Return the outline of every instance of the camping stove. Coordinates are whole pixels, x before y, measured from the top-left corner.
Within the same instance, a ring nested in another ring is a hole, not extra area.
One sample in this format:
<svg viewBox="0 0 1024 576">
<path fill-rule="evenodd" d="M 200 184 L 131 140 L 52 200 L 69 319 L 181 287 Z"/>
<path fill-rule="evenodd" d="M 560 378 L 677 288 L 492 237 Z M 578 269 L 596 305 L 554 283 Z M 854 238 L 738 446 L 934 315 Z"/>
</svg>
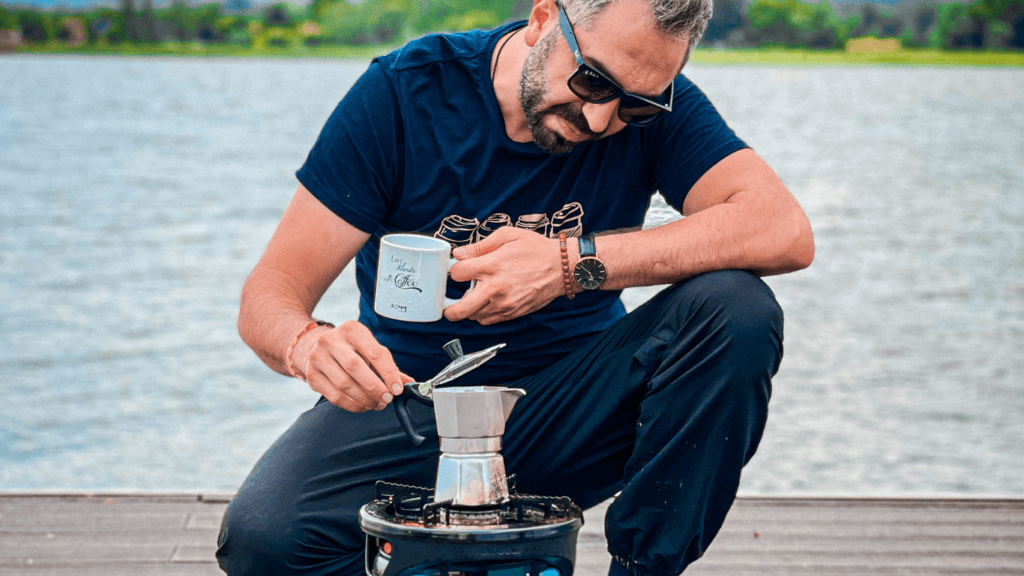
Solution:
<svg viewBox="0 0 1024 576">
<path fill-rule="evenodd" d="M 453 360 L 438 376 L 424 383 L 411 383 L 393 404 L 399 419 L 414 445 L 424 440 L 413 430 L 406 405 L 410 399 L 434 406 L 441 451 L 435 488 L 424 488 L 378 481 L 375 499 L 360 509 L 359 522 L 366 535 L 365 564 L 367 576 L 572 576 L 577 534 L 583 523 L 582 511 L 569 498 L 517 494 L 514 476 L 507 477 L 500 452 L 504 425 L 517 400 L 526 394 L 522 389 L 488 386 L 434 388 L 484 363 L 501 345 L 465 356 L 457 340 L 444 346 Z"/>
<path fill-rule="evenodd" d="M 379 482 L 377 486 L 377 498 L 360 510 L 360 524 L 366 534 L 366 572 L 368 576 L 571 576 L 573 572 L 577 534 L 582 522 L 581 510 L 566 497 L 548 497 L 511 494 L 508 501 L 496 506 L 457 507 L 448 502 L 435 502 L 431 489 Z"/>
</svg>

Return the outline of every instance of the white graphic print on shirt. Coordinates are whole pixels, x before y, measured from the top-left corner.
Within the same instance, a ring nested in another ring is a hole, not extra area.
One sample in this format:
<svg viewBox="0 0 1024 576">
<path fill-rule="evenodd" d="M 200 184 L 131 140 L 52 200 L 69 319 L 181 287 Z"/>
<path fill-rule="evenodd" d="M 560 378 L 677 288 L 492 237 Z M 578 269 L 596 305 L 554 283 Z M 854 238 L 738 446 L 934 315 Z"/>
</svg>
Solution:
<svg viewBox="0 0 1024 576">
<path fill-rule="evenodd" d="M 514 224 L 510 216 L 504 213 L 496 213 L 489 216 L 481 222 L 475 218 L 468 218 L 458 215 L 452 215 L 445 217 L 438 229 L 433 236 L 446 240 L 454 246 L 459 246 L 481 241 L 499 228 L 512 225 L 521 229 L 532 230 L 546 237 L 554 238 L 564 231 L 569 238 L 582 235 L 582 219 L 584 212 L 580 202 L 571 202 L 549 217 L 544 213 L 520 215 Z"/>
</svg>

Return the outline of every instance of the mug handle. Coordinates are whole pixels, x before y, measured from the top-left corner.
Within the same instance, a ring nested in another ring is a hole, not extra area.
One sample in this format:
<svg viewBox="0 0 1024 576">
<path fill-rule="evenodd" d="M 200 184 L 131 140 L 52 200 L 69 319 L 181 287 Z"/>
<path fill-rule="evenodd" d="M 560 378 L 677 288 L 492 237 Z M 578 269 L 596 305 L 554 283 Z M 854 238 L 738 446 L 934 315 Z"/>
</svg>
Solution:
<svg viewBox="0 0 1024 576">
<path fill-rule="evenodd" d="M 444 300 L 444 307 L 446 308 L 455 304 L 461 301 L 461 298 L 457 299 L 447 298 L 447 296 Z M 450 270 L 459 260 L 455 258 L 450 258 L 448 264 L 448 273 L 450 276 Z M 472 280 L 469 288 L 462 297 L 464 297 L 472 291 L 476 284 L 476 280 Z"/>
</svg>

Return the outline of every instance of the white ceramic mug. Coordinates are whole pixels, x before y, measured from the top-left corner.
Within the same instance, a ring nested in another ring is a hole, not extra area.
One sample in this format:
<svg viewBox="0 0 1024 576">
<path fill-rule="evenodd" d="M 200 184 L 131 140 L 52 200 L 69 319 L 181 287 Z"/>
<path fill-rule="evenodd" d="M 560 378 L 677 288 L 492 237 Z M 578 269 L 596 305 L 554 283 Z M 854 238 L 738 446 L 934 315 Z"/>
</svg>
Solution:
<svg viewBox="0 0 1024 576">
<path fill-rule="evenodd" d="M 450 269 L 458 260 L 450 256 L 452 245 L 445 240 L 425 235 L 398 233 L 382 236 L 380 243 L 374 309 L 378 315 L 393 319 L 414 322 L 432 322 L 442 319 L 444 308 L 458 301 L 444 298 Z"/>
</svg>

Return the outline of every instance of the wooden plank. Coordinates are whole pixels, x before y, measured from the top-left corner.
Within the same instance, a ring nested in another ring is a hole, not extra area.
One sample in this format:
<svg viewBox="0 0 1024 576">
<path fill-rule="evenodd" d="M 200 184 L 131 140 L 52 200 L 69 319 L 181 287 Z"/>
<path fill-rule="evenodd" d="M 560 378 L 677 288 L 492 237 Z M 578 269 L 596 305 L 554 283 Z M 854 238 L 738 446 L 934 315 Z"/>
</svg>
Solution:
<svg viewBox="0 0 1024 576">
<path fill-rule="evenodd" d="M 215 557 L 217 546 L 215 537 L 212 543 L 203 545 L 195 545 L 179 546 L 175 551 L 171 559 L 172 562 L 192 562 L 197 563 L 208 562 Z"/>
<path fill-rule="evenodd" d="M 227 505 L 207 505 L 202 509 L 192 513 L 189 518 L 186 524 L 186 529 L 199 530 L 208 530 L 219 531 L 221 523 Z"/>
<path fill-rule="evenodd" d="M 27 501 L 23 504 L 16 507 L 8 506 L 0 510 L 0 519 L 7 515 L 33 514 L 79 513 L 99 516 L 106 515 L 115 515 L 127 512 L 138 513 L 158 513 L 164 511 L 196 510 L 200 507 L 212 505 L 193 502 L 183 503 L 163 503 L 118 501 L 110 504 L 98 503 L 84 501 L 68 501 L 57 503 L 46 503 Z"/>
<path fill-rule="evenodd" d="M 806 553 L 810 555 L 824 553 L 889 554 L 942 554 L 967 557 L 980 554 L 999 555 L 1007 554 L 1019 556 L 1024 548 L 1024 540 L 988 540 L 965 542 L 954 538 L 898 540 L 883 538 L 848 539 L 822 538 L 811 536 L 796 538 L 768 533 L 764 534 L 753 536 L 749 534 L 741 536 L 719 535 L 712 544 L 715 548 L 727 549 L 729 554 L 754 552 L 787 553 Z"/>
<path fill-rule="evenodd" d="M 905 508 L 861 507 L 834 507 L 820 508 L 780 506 L 776 508 L 758 507 L 754 508 L 740 507 L 736 509 L 734 520 L 750 523 L 761 521 L 769 521 L 775 523 L 794 523 L 804 525 L 844 525 L 865 523 L 878 524 L 910 524 L 927 523 L 940 525 L 953 524 L 960 526 L 975 524 L 991 525 L 996 524 L 1019 524 L 1024 522 L 1024 510 L 988 508 L 981 509 L 971 508 L 952 508 L 938 507 L 932 508 L 910 507 Z"/>
<path fill-rule="evenodd" d="M 107 547 L 162 544 L 168 542 L 172 542 L 177 545 L 202 545 L 216 540 L 216 532 L 209 530 L 182 530 L 166 531 L 146 530 L 142 531 L 35 532 L 27 533 L 0 533 L 0 560 L 9 551 L 28 546 L 47 547 Z"/>
<path fill-rule="evenodd" d="M 183 528 L 189 516 L 186 511 L 148 512 L 137 513 L 127 512 L 115 514 L 84 514 L 78 511 L 69 513 L 15 514 L 5 514 L 0 517 L 0 532 L 55 532 L 106 530 L 179 529 Z"/>
<path fill-rule="evenodd" d="M 90 505 L 100 507 L 118 504 L 130 504 L 136 506 L 160 506 L 170 504 L 185 504 L 215 501 L 221 501 L 220 497 L 207 497 L 199 494 L 123 493 L 3 493 L 0 497 L 0 512 L 34 509 L 56 509 L 71 505 L 81 506 Z"/>
<path fill-rule="evenodd" d="M 164 563 L 171 561 L 176 547 L 170 543 L 160 543 L 156 544 L 146 544 L 99 546 L 27 546 L 17 549 L 0 551 L 0 567 L 29 565 L 121 563 L 127 562 Z"/>
<path fill-rule="evenodd" d="M 192 528 L 206 528 L 191 522 L 193 518 L 221 518 L 226 506 L 221 500 L 210 504 L 196 495 L 175 495 L 96 497 L 89 495 L 24 496 L 0 496 L 0 535 L 7 533 L 65 533 L 77 531 L 86 532 L 177 530 Z M 211 529 L 219 528 L 219 521 Z"/>
<path fill-rule="evenodd" d="M 946 554 L 878 553 L 840 551 L 817 553 L 805 551 L 791 552 L 774 552 L 762 551 L 758 552 L 728 551 L 724 554 L 714 553 L 709 552 L 697 562 L 703 564 L 719 564 L 755 566 L 767 564 L 775 566 L 798 566 L 817 565 L 837 568 L 851 568 L 866 569 L 884 568 L 891 569 L 895 568 L 932 569 L 937 570 L 956 565 L 963 567 L 994 569 L 1024 573 L 1024 560 L 1019 553 L 995 555 L 991 554 L 965 555 Z M 712 547 L 715 552 L 723 547 Z"/>
<path fill-rule="evenodd" d="M 1024 500 L 978 501 L 949 501 L 937 500 L 919 501 L 895 500 L 890 503 L 879 501 L 838 500 L 752 499 L 739 498 L 728 516 L 731 521 L 744 523 L 766 521 L 778 524 L 790 523 L 804 525 L 831 524 L 839 526 L 862 523 L 883 524 L 897 524 L 918 523 L 963 525 L 968 524 L 1024 524 Z M 608 503 L 600 505 L 602 518 Z"/>
<path fill-rule="evenodd" d="M 1020 525 L 995 525 L 991 526 L 980 524 L 961 526 L 949 523 L 939 525 L 929 524 L 882 525 L 876 524 L 867 524 L 836 526 L 805 525 L 789 523 L 785 524 L 777 524 L 767 521 L 752 523 L 744 523 L 737 520 L 728 519 L 719 534 L 743 534 L 771 532 L 793 536 L 826 534 L 832 537 L 854 539 L 876 537 L 899 538 L 903 539 L 957 537 L 962 540 L 1007 539 L 1018 540 L 1022 538 Z"/>
<path fill-rule="evenodd" d="M 948 575 L 993 576 L 1019 575 L 1024 574 L 1019 567 L 1012 564 L 985 562 L 979 563 L 958 556 L 942 557 L 922 562 L 915 557 L 895 562 L 886 561 L 891 558 L 861 561 L 855 556 L 837 559 L 830 556 L 816 557 L 800 553 L 791 555 L 759 554 L 736 554 L 731 550 L 723 550 L 721 545 L 716 541 L 706 555 L 688 568 L 684 576 L 711 574 L 735 575 L 792 574 L 796 575 L 833 576 L 925 575 L 930 576 Z M 584 545 L 578 548 L 575 576 L 603 576 L 607 574 L 610 557 L 602 545 Z"/>
</svg>

